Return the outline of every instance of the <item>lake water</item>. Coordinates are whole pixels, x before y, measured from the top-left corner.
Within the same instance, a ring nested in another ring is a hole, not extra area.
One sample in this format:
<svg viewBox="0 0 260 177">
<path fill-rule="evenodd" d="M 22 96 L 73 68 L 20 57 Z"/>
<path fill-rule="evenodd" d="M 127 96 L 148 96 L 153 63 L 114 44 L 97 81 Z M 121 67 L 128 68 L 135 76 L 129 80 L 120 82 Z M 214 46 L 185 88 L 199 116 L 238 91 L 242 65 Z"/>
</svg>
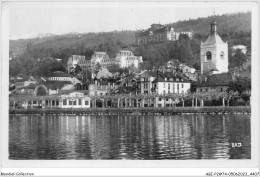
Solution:
<svg viewBox="0 0 260 177">
<path fill-rule="evenodd" d="M 250 115 L 185 115 L 163 116 L 82 116 L 24 115 L 10 115 L 9 124 L 9 159 L 111 159 L 176 159 L 251 159 L 251 154 Z"/>
</svg>

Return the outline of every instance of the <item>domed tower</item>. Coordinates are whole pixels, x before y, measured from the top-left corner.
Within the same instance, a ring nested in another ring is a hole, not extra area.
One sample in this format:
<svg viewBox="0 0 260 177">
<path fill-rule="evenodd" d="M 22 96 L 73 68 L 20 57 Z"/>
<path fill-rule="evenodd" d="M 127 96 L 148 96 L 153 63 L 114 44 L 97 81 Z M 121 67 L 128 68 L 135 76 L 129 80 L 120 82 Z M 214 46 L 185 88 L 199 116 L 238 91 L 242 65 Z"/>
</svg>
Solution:
<svg viewBox="0 0 260 177">
<path fill-rule="evenodd" d="M 211 24 L 211 34 L 210 34 L 205 42 L 201 42 L 200 49 L 201 70 L 201 74 L 207 74 L 211 72 L 213 73 L 211 74 L 216 74 L 228 72 L 228 46 L 227 42 L 223 42 L 219 35 L 217 33 L 217 24 L 214 20 Z"/>
</svg>

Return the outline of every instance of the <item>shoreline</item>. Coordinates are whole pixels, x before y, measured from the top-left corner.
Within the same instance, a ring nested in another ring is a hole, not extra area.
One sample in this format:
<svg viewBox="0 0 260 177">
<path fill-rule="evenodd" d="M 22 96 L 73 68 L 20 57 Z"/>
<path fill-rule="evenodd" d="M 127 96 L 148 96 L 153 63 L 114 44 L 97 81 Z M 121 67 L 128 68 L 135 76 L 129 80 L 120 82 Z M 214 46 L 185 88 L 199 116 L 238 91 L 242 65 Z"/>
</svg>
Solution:
<svg viewBox="0 0 260 177">
<path fill-rule="evenodd" d="M 9 110 L 9 114 L 11 115 L 20 114 L 34 114 L 47 115 L 45 114 L 52 115 L 166 115 L 189 114 L 251 114 L 251 107 L 249 106 L 231 106 L 227 107 L 217 106 L 215 107 L 155 107 L 157 108 L 151 107 L 126 108 L 91 108 L 83 109 L 79 108 L 61 109 L 57 108 L 53 109 L 15 109 Z"/>
</svg>

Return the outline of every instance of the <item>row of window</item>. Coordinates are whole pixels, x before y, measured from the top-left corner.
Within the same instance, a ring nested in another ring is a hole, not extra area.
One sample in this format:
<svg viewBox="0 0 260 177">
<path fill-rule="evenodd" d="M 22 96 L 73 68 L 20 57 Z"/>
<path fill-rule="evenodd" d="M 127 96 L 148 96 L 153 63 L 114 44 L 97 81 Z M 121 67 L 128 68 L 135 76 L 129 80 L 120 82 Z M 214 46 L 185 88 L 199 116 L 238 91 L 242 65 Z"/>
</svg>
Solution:
<svg viewBox="0 0 260 177">
<path fill-rule="evenodd" d="M 70 100 L 69 99 L 69 104 L 68 105 L 77 105 L 77 100 L 72 100 L 74 101 Z M 67 105 L 67 100 L 68 99 L 63 99 L 63 105 Z M 82 105 L 82 100 L 80 99 L 78 99 L 78 105 Z M 89 105 L 89 100 L 85 100 L 85 105 Z"/>
<path fill-rule="evenodd" d="M 150 78 L 141 78 L 141 81 L 146 82 L 146 81 L 150 81 Z"/>
<path fill-rule="evenodd" d="M 148 83 L 144 83 L 143 85 L 144 89 L 148 89 Z"/>
<path fill-rule="evenodd" d="M 163 86 L 163 88 L 166 88 L 167 83 L 164 83 Z M 170 89 L 170 87 L 171 83 L 168 83 L 168 89 Z M 177 84 L 177 89 L 179 89 L 179 85 L 180 85 L 178 82 Z M 181 84 L 181 89 L 182 88 L 184 88 L 184 84 Z M 174 84 L 172 84 L 173 88 L 174 90 Z"/>
<path fill-rule="evenodd" d="M 16 86 L 24 86 L 24 82 L 20 82 L 19 84 L 17 81 Z"/>
<path fill-rule="evenodd" d="M 120 52 L 116 54 L 119 56 L 132 56 L 134 54 L 131 52 Z"/>
<path fill-rule="evenodd" d="M 204 89 L 200 89 L 200 92 L 208 92 L 208 88 Z M 221 93 L 222 92 L 225 90 L 222 88 L 219 89 Z M 211 87 L 211 89 L 215 89 L 215 87 Z"/>
<path fill-rule="evenodd" d="M 179 95 L 180 91 L 179 88 L 178 88 L 177 92 Z M 166 92 L 167 91 L 163 90 L 163 94 L 166 94 Z M 184 93 L 183 89 L 181 92 L 182 93 Z M 171 93 L 169 89 L 168 93 Z"/>
<path fill-rule="evenodd" d="M 166 78 L 163 80 L 168 81 L 173 81 L 173 78 Z M 177 82 L 182 81 L 184 80 L 182 79 L 176 78 L 176 80 Z"/>
<path fill-rule="evenodd" d="M 70 78 L 66 77 L 50 77 L 49 80 L 70 80 Z"/>
<path fill-rule="evenodd" d="M 206 56 L 207 60 L 212 60 L 212 54 L 209 50 L 207 53 L 206 51 Z M 223 50 L 220 54 L 220 59 L 224 59 L 224 53 Z"/>
</svg>

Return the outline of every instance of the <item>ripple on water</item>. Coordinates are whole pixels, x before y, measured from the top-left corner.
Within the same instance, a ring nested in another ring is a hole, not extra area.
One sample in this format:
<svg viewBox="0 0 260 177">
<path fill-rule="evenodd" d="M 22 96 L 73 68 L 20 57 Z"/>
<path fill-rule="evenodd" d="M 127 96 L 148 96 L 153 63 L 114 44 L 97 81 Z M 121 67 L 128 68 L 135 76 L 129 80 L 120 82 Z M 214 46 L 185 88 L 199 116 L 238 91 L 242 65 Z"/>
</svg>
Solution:
<svg viewBox="0 0 260 177">
<path fill-rule="evenodd" d="M 192 115 L 164 116 L 119 116 L 112 120 L 107 116 L 71 116 L 58 116 L 54 117 L 50 116 L 18 116 L 10 115 L 9 128 L 9 149 L 10 159 L 122 159 L 170 159 L 174 160 L 181 159 L 226 159 L 230 158 L 237 159 L 246 159 L 251 158 L 251 138 L 250 115 L 225 115 L 225 118 L 221 115 L 197 115 L 196 118 Z M 243 142 L 243 147 L 239 149 L 235 149 L 231 147 L 230 143 L 238 140 Z"/>
</svg>

